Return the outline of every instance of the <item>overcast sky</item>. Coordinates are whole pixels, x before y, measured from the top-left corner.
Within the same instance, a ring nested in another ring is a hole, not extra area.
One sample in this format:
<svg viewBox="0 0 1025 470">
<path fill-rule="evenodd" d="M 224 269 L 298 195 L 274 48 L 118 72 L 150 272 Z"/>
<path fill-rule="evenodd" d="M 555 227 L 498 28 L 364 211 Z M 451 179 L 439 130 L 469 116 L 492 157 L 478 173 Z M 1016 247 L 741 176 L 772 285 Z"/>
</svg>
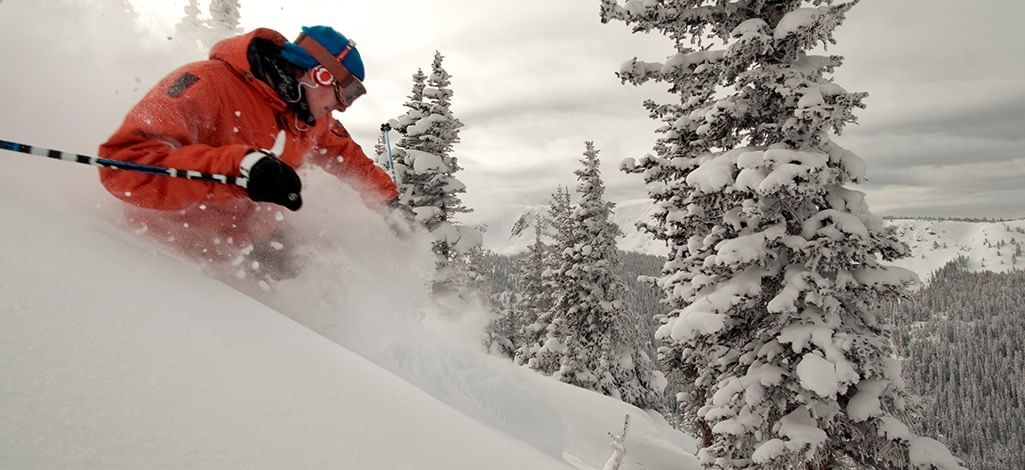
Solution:
<svg viewBox="0 0 1025 470">
<path fill-rule="evenodd" d="M 465 169 L 459 176 L 469 186 L 465 201 L 478 212 L 467 220 L 494 223 L 522 204 L 544 203 L 557 184 L 575 185 L 573 171 L 588 139 L 599 147 L 611 200 L 645 198 L 640 178 L 616 171 L 620 160 L 651 152 L 655 125 L 640 106 L 644 98 L 667 99 L 659 84 L 639 88 L 620 84 L 614 73 L 630 57 L 659 62 L 673 50 L 661 35 L 635 35 L 622 23 L 600 24 L 598 0 L 484 0 L 242 1 L 244 27 L 271 26 L 292 38 L 303 24 L 330 24 L 356 41 L 366 62 L 368 95 L 340 117 L 367 150 L 372 150 L 380 123 L 399 114 L 417 67 L 429 68 L 435 49 L 446 55 L 445 67 L 453 76 L 453 112 L 466 124 L 455 152 Z M 868 161 L 870 183 L 864 187 L 874 211 L 884 214 L 1025 217 L 1025 42 L 1019 38 L 1025 7 L 1019 0 L 864 0 L 850 14 L 830 52 L 848 57 L 835 79 L 844 88 L 869 92 L 868 109 L 860 112 L 861 122 L 838 140 Z M 58 75 L 71 67 L 88 68 L 70 79 L 87 81 L 89 89 L 51 99 L 20 79 L 0 78 L 8 109 L 26 108 L 16 119 L 7 114 L 0 122 L 26 138 L 44 135 L 23 120 L 25 113 L 45 119 L 56 107 L 84 121 L 96 106 L 119 117 L 151 84 L 184 61 L 201 58 L 203 53 L 172 33 L 184 1 L 131 0 L 152 43 L 126 43 L 105 23 L 118 16 L 109 6 L 114 0 L 0 0 L 0 39 L 6 41 L 0 59 L 25 65 L 28 77 L 42 69 Z M 118 122 L 105 117 L 85 124 L 85 137 L 67 142 L 88 153 L 89 135 L 99 144 Z"/>
</svg>

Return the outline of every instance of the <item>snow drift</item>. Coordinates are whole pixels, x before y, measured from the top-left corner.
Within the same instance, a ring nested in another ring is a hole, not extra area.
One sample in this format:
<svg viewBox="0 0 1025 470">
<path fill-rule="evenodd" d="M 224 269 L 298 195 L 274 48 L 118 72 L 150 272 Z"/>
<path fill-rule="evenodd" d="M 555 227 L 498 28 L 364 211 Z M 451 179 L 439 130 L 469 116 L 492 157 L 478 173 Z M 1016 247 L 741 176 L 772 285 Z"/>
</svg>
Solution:
<svg viewBox="0 0 1025 470">
<path fill-rule="evenodd" d="M 568 468 L 599 468 L 611 453 L 607 433 L 619 429 L 626 413 L 634 417 L 624 468 L 693 469 L 692 444 L 658 417 L 600 395 L 562 384 L 478 351 L 484 312 L 468 311 L 458 318 L 439 318 L 428 304 L 425 281 L 432 262 L 423 240 L 400 241 L 391 236 L 380 217 L 361 206 L 354 194 L 319 172 L 307 174 L 309 205 L 290 219 L 316 249 L 301 277 L 277 284 L 270 293 L 226 275 L 219 281 L 207 276 L 199 267 L 118 226 L 118 203 L 98 189 L 92 169 L 44 160 L 0 159 L 0 217 L 9 226 L 0 236 L 0 252 L 5 268 L 0 278 L 4 310 L 0 318 L 0 417 L 0 466 L 15 468 L 320 468 L 343 465 L 354 468 Z M 60 168 L 72 193 L 50 191 L 36 179 L 11 176 L 45 174 Z"/>
</svg>

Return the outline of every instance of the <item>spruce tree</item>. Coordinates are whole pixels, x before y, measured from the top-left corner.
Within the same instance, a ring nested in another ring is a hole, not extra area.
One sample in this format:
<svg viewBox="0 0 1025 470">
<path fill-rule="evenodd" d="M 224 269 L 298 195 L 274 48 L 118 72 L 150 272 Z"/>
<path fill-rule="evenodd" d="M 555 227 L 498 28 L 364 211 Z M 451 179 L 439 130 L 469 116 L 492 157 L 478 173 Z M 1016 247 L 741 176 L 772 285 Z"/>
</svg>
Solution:
<svg viewBox="0 0 1025 470">
<path fill-rule="evenodd" d="M 466 186 L 454 176 L 461 168 L 452 152 L 455 143 L 459 141 L 458 132 L 463 125 L 451 112 L 451 75 L 443 68 L 443 57 L 438 51 L 435 55 L 431 75 L 426 76 L 419 70 L 413 77 L 413 90 L 405 106 L 408 110 L 403 116 L 393 121 L 393 128 L 402 135 L 394 157 L 401 203 L 411 208 L 417 219 L 435 238 L 432 248 L 436 256 L 436 275 L 433 286 L 436 293 L 453 293 L 463 296 L 468 294 L 469 260 L 464 257 L 483 242 L 479 229 L 460 225 L 456 220 L 457 214 L 471 212 L 462 202 L 459 195 L 466 192 Z"/>
<path fill-rule="evenodd" d="M 643 175 L 650 195 L 660 209 L 655 223 L 643 226 L 657 238 L 668 242 L 671 251 L 659 282 L 671 309 L 657 335 L 667 342 L 664 360 L 693 384 L 682 407 L 688 425 L 704 442 L 698 458 L 706 468 L 955 468 L 959 465 L 938 442 L 913 435 L 902 421 L 905 410 L 903 382 L 888 336 L 887 320 L 872 308 L 881 301 L 903 297 L 917 276 L 882 262 L 906 255 L 908 250 L 867 206 L 863 194 L 843 187 L 865 179 L 865 162 L 830 138 L 855 120 L 853 110 L 863 106 L 864 93 L 848 92 L 828 78 L 842 58 L 808 53 L 816 45 L 833 43 L 833 32 L 857 1 L 814 0 L 672 1 L 602 0 L 601 21 L 620 20 L 639 32 L 659 31 L 674 41 L 678 52 L 661 64 L 629 60 L 620 71 L 621 80 L 635 84 L 656 81 L 668 84 L 679 103 L 644 103 L 652 118 L 663 122 L 653 156 L 623 163 L 624 170 Z"/>
<path fill-rule="evenodd" d="M 422 69 L 418 69 L 416 73 L 412 76 L 413 82 L 412 90 L 406 101 L 403 105 L 407 110 L 404 114 L 392 122 L 392 128 L 403 136 L 398 145 L 404 148 L 412 148 L 416 141 L 415 136 L 409 136 L 406 132 L 408 127 L 426 115 L 428 110 L 427 105 L 424 101 L 424 92 L 427 76 L 424 74 Z"/>
<path fill-rule="evenodd" d="M 242 33 L 242 29 L 240 23 L 240 4 L 239 0 L 211 0 L 209 6 L 209 10 L 211 17 L 211 26 L 213 30 L 223 33 L 226 35 Z"/>
<path fill-rule="evenodd" d="M 515 342 L 517 346 L 515 357 L 517 364 L 524 365 L 537 353 L 545 334 L 547 323 L 540 321 L 549 310 L 552 302 L 550 293 L 544 287 L 545 258 L 550 248 L 542 239 L 545 222 L 541 214 L 535 214 L 535 242 L 528 247 L 527 252 L 519 262 L 517 303 L 516 310 L 521 317 L 521 325 Z"/>
<path fill-rule="evenodd" d="M 494 293 L 489 296 L 490 301 L 488 306 L 493 315 L 486 329 L 483 342 L 485 347 L 491 354 L 509 359 L 514 359 L 517 352 L 515 340 L 518 334 L 520 314 L 517 309 L 515 294 L 509 291 Z"/>
<path fill-rule="evenodd" d="M 199 19 L 201 11 L 198 5 L 198 0 L 188 0 L 183 11 L 184 15 L 175 26 L 176 31 L 180 34 L 184 34 L 188 37 L 197 36 L 202 36 L 206 31 L 206 26 L 203 21 Z"/>
<path fill-rule="evenodd" d="M 614 205 L 604 199 L 604 184 L 600 176 L 598 153 L 591 142 L 587 142 L 581 169 L 577 169 L 579 204 L 569 215 L 569 238 L 559 248 L 559 263 L 554 274 L 565 281 L 552 308 L 552 321 L 547 332 L 548 342 L 561 344 L 560 365 L 554 376 L 565 382 L 602 393 L 644 408 L 654 407 L 663 386 L 661 374 L 654 369 L 654 364 L 640 346 L 642 341 L 634 317 L 624 306 L 625 286 L 617 274 L 620 266 L 616 241 L 621 234 L 619 227 L 611 221 Z"/>
<path fill-rule="evenodd" d="M 423 91 L 426 86 L 426 76 L 420 68 L 412 77 L 413 83 L 411 92 L 403 106 L 407 109 L 402 115 L 394 119 L 390 120 L 388 124 L 391 130 L 396 132 L 401 136 L 397 145 L 391 150 L 396 181 L 400 191 L 400 201 L 409 207 L 412 197 L 411 189 L 418 184 L 422 184 L 425 177 L 414 174 L 412 161 L 405 149 L 412 148 L 418 140 L 407 134 L 407 129 L 425 115 L 427 107 L 423 99 Z M 380 154 L 385 154 L 386 150 L 382 137 Z M 387 155 L 383 155 L 386 160 Z"/>
<path fill-rule="evenodd" d="M 541 277 L 542 287 L 548 297 L 545 301 L 549 308 L 539 312 L 537 318 L 525 327 L 536 340 L 527 340 L 523 346 L 525 354 L 522 360 L 529 367 L 545 374 L 551 374 L 559 370 L 563 348 L 562 339 L 547 332 L 552 328 L 553 315 L 552 304 L 567 288 L 570 281 L 559 274 L 558 268 L 561 264 L 560 250 L 571 243 L 572 230 L 571 219 L 572 209 L 571 196 L 567 188 L 559 186 L 551 197 L 548 212 L 548 225 L 552 231 L 553 244 L 544 252 Z"/>
</svg>

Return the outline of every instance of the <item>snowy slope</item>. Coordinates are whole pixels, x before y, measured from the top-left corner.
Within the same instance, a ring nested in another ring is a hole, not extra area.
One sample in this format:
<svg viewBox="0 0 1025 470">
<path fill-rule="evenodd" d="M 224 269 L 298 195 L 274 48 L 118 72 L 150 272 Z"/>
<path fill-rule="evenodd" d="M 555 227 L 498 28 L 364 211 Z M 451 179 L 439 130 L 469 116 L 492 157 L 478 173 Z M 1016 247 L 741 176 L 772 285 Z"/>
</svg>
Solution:
<svg viewBox="0 0 1025 470">
<path fill-rule="evenodd" d="M 695 469 L 691 441 L 655 417 L 622 403 L 547 379 L 472 349 L 481 322 L 469 311 L 464 322 L 423 321 L 424 313 L 415 309 L 425 297 L 420 268 L 430 268 L 430 255 L 418 256 L 422 245 L 396 242 L 362 206 L 338 204 L 354 196 L 326 186 L 324 174 L 308 175 L 308 205 L 289 222 L 313 236 L 311 244 L 321 250 L 305 274 L 270 293 L 249 289 L 260 301 L 201 273 L 198 268 L 117 227 L 118 205 L 97 189 L 93 170 L 45 160 L 12 159 L 5 155 L 0 164 L 0 217 L 8 228 L 0 233 L 0 296 L 3 300 L 0 329 L 0 468 L 301 468 L 446 469 L 600 468 L 610 454 L 607 432 L 620 430 L 625 413 L 633 416 L 625 469 Z"/>
<path fill-rule="evenodd" d="M 927 279 L 931 273 L 960 256 L 968 258 L 968 267 L 972 270 L 1001 272 L 1018 269 L 1025 269 L 1025 256 L 1021 255 L 1015 256 L 1017 246 L 1021 245 L 1025 252 L 1025 220 L 1019 220 L 995 222 L 978 222 L 946 221 L 907 219 L 895 219 L 888 222 L 896 227 L 899 237 L 911 248 L 912 256 L 893 263 L 912 270 Z"/>
<path fill-rule="evenodd" d="M 894 219 L 886 221 L 896 228 L 898 236 L 911 248 L 912 256 L 893 263 L 916 272 L 924 279 L 928 279 L 932 272 L 960 256 L 969 258 L 969 269 L 1001 272 L 1014 269 L 1025 269 L 1025 255 L 1014 256 L 1018 243 L 1025 252 L 1025 220 L 1002 221 L 997 222 L 908 219 Z M 649 200 L 632 200 L 617 203 L 614 220 L 625 234 L 619 241 L 619 249 L 661 256 L 667 253 L 666 247 L 646 234 L 637 230 L 634 223 L 639 220 L 650 220 L 654 208 Z M 500 254 L 512 254 L 524 251 L 533 240 L 534 232 L 528 227 L 518 236 L 509 236 L 507 229 L 504 236 L 493 236 L 489 238 L 487 247 Z M 532 223 L 537 212 L 546 213 L 547 207 L 533 206 L 523 209 L 515 220 L 521 219 Z"/>
</svg>

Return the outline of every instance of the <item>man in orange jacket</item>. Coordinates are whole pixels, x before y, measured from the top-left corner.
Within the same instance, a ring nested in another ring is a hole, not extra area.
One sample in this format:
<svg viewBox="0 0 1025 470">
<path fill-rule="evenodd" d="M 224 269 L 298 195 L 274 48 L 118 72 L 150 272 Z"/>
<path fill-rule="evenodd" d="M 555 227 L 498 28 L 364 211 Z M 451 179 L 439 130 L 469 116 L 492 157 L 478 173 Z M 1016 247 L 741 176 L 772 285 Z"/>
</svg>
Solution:
<svg viewBox="0 0 1025 470">
<path fill-rule="evenodd" d="M 374 165 L 341 124 L 331 117 L 331 110 L 345 111 L 363 93 L 364 65 L 355 44 L 328 26 L 305 27 L 294 44 L 273 30 L 260 29 L 221 41 L 213 47 L 208 60 L 188 64 L 167 76 L 130 111 L 121 127 L 99 149 L 103 157 L 131 162 L 249 178 L 248 188 L 100 168 L 101 183 L 116 197 L 126 202 L 126 217 L 141 229 L 197 258 L 215 262 L 254 252 L 282 250 L 282 214 L 271 203 L 296 211 L 302 206 L 301 180 L 294 170 L 308 161 L 355 186 L 368 206 L 385 209 L 398 199 L 397 187 L 385 171 Z M 265 266 L 279 278 L 296 274 L 283 256 L 270 256 L 283 266 Z M 269 151 L 282 131 L 287 141 L 280 156 Z"/>
</svg>

